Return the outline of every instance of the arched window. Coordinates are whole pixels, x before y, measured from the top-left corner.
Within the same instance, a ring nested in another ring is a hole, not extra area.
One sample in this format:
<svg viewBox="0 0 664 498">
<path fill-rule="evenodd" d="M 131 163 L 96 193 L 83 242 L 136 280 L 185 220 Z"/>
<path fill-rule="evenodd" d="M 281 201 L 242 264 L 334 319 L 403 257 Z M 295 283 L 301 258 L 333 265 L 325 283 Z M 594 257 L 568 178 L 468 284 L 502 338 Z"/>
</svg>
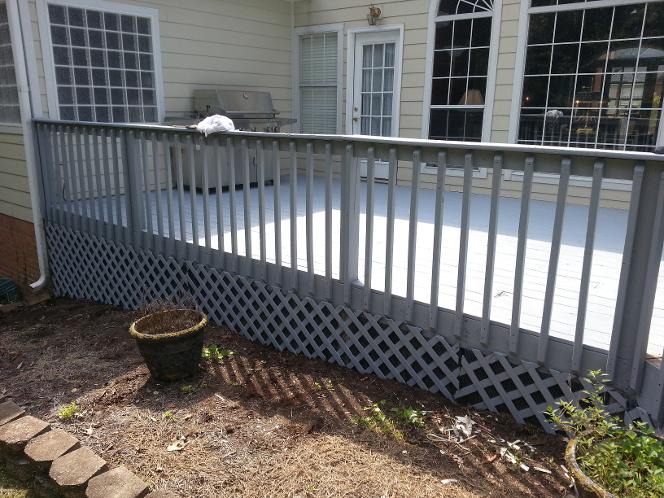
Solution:
<svg viewBox="0 0 664 498">
<path fill-rule="evenodd" d="M 478 141 L 482 140 L 482 134 L 486 95 L 493 13 L 493 0 L 440 0 L 435 21 L 435 36 L 432 75 L 429 123 L 429 138 L 449 140 Z"/>
</svg>

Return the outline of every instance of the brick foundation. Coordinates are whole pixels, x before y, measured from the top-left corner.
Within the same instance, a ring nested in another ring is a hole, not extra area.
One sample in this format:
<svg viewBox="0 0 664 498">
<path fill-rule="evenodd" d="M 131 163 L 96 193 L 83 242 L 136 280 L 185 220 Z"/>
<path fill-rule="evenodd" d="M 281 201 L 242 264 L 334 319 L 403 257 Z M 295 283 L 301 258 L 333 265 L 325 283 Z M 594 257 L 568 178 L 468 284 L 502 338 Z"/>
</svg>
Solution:
<svg viewBox="0 0 664 498">
<path fill-rule="evenodd" d="M 0 276 L 7 276 L 13 279 L 17 284 L 25 285 L 35 281 L 39 276 L 39 270 L 36 247 L 36 243 L 33 224 L 4 214 L 0 214 Z"/>
</svg>

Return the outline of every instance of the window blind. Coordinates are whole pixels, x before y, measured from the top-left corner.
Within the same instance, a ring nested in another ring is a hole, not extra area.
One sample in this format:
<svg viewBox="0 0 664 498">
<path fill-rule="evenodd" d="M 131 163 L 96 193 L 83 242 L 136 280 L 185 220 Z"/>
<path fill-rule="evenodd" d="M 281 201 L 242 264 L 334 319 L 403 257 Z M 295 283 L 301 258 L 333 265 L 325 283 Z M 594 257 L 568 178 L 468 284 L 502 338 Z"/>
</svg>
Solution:
<svg viewBox="0 0 664 498">
<path fill-rule="evenodd" d="M 300 39 L 300 128 L 302 133 L 334 134 L 337 130 L 337 101 L 338 79 L 338 36 L 336 32 L 303 35 Z"/>
</svg>

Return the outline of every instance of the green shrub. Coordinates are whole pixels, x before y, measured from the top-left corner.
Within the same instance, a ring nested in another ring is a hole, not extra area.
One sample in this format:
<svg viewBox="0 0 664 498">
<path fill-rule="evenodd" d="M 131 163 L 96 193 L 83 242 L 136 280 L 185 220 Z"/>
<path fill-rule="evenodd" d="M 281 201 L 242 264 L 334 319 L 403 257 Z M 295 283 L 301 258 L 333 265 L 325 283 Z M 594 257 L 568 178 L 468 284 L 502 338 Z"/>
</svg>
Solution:
<svg viewBox="0 0 664 498">
<path fill-rule="evenodd" d="M 661 498 L 664 494 L 664 445 L 655 435 L 653 430 L 646 423 L 636 422 L 626 427 L 621 425 L 619 419 L 609 414 L 605 402 L 607 377 L 599 371 L 591 371 L 587 377 L 591 387 L 584 391 L 585 397 L 579 401 L 578 405 L 564 401 L 559 402 L 557 408 L 549 407 L 546 414 L 553 423 L 571 437 L 577 437 L 577 462 L 584 473 L 610 493 L 626 498 Z"/>
</svg>

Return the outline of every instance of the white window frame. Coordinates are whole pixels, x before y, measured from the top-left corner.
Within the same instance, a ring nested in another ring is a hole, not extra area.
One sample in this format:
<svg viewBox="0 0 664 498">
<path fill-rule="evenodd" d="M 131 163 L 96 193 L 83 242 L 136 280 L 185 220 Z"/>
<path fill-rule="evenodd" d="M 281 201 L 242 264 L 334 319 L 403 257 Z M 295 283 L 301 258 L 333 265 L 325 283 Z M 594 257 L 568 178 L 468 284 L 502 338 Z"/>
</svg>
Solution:
<svg viewBox="0 0 664 498">
<path fill-rule="evenodd" d="M 11 25 L 13 18 L 10 11 L 13 6 L 4 0 L 0 0 L 0 4 L 5 6 L 8 20 L 7 21 L 12 51 L 12 61 L 15 75 L 16 85 L 16 93 L 17 105 L 19 108 L 19 120 L 16 122 L 0 122 L 0 132 L 18 134 L 22 133 L 22 116 L 23 110 L 21 104 L 18 85 L 18 72 L 17 61 L 23 55 L 18 53 L 16 49 L 17 45 L 14 41 L 15 36 L 18 36 L 15 33 L 16 26 Z"/>
<path fill-rule="evenodd" d="M 336 133 L 341 135 L 342 131 L 343 78 L 343 59 L 344 27 L 344 23 L 335 23 L 333 24 L 327 24 L 294 28 L 293 33 L 291 46 L 292 60 L 292 104 L 293 108 L 292 115 L 297 120 L 294 127 L 297 132 L 301 132 L 302 128 L 300 108 L 300 73 L 301 69 L 300 65 L 301 47 L 300 40 L 302 36 L 325 33 L 337 33 L 337 96 Z"/>
<path fill-rule="evenodd" d="M 37 16 L 41 41 L 49 116 L 53 119 L 60 119 L 54 61 L 48 8 L 48 4 L 54 4 L 69 7 L 75 7 L 90 10 L 95 10 L 149 18 L 151 23 L 151 36 L 153 55 L 155 86 L 155 95 L 157 111 L 157 122 L 163 122 L 165 113 L 159 23 L 159 13 L 158 9 L 101 0 L 37 0 Z"/>
<path fill-rule="evenodd" d="M 552 6 L 530 7 L 531 0 L 521 0 L 519 19 L 519 25 L 517 49 L 515 65 L 514 83 L 508 134 L 508 143 L 518 143 L 518 137 L 524 77 L 525 77 L 525 61 L 527 53 L 527 43 L 530 15 L 534 14 L 580 10 L 628 5 L 633 4 L 661 3 L 661 0 L 599 0 L 588 2 L 578 1 L 578 2 Z M 664 147 L 664 102 L 660 120 L 656 148 Z"/>
</svg>

